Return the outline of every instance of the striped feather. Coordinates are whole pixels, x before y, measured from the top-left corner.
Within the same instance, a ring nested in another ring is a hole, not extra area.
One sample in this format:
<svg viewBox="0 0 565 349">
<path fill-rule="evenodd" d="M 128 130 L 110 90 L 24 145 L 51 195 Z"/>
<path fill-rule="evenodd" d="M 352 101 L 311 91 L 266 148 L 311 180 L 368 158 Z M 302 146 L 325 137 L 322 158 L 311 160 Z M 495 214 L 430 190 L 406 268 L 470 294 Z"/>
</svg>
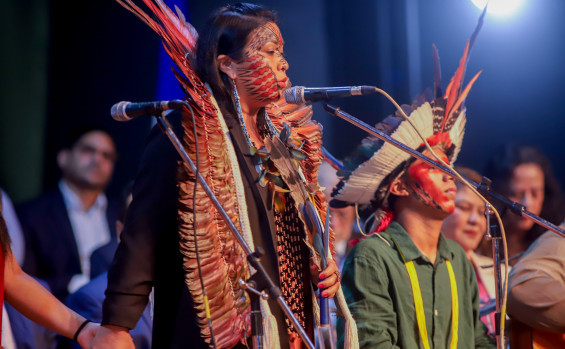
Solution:
<svg viewBox="0 0 565 349">
<path fill-rule="evenodd" d="M 432 105 L 433 119 L 433 126 L 434 134 L 440 132 L 444 119 L 446 103 L 446 100 L 442 98 L 437 98 L 439 99 L 434 99 L 431 104 Z"/>
<path fill-rule="evenodd" d="M 246 254 L 208 196 L 200 185 L 194 197 L 195 178 L 187 164 L 181 162 L 178 177 L 179 187 L 178 222 L 180 242 L 179 246 L 183 259 L 186 285 L 192 297 L 201 334 L 207 343 L 211 343 L 212 332 L 218 348 L 231 348 L 241 342 L 251 330 L 249 296 L 239 287 L 238 280 L 249 278 L 250 272 L 246 260 Z M 193 161 L 199 164 L 199 170 L 235 225 L 240 226 L 233 173 L 228 161 L 227 146 L 217 113 L 208 90 L 194 72 L 190 61 L 198 36 L 196 32 L 177 9 L 178 16 L 160 0 L 142 0 L 150 12 L 145 12 L 131 0 L 116 0 L 123 6 L 137 16 L 159 35 L 168 54 L 176 66 L 174 72 L 194 111 L 195 123 L 198 134 L 197 139 L 193 134 L 193 122 L 187 111 L 182 121 L 184 130 L 183 142 L 185 149 Z M 210 309 L 212 330 L 208 327 L 202 280 Z M 199 262 L 202 269 L 202 276 L 198 269 Z M 200 153 L 195 152 L 197 143 Z"/>
</svg>

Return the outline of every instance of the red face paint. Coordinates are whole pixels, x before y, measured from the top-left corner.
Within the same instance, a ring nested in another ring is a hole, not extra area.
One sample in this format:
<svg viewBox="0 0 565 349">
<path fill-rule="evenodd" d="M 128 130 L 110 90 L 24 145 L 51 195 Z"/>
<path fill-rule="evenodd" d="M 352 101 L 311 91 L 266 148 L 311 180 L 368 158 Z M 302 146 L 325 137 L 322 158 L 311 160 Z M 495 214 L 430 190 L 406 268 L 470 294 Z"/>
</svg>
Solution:
<svg viewBox="0 0 565 349">
<path fill-rule="evenodd" d="M 236 68 L 238 87 L 245 91 L 238 91 L 252 100 L 258 101 L 263 104 L 272 102 L 279 99 L 281 90 L 286 86 L 287 78 L 285 73 L 288 68 L 288 64 L 283 55 L 283 44 L 282 37 L 276 24 L 270 22 L 258 28 L 250 34 L 250 39 L 245 49 L 244 58 L 237 62 Z"/>
<path fill-rule="evenodd" d="M 445 174 L 440 170 L 431 166 L 423 161 L 419 159 L 412 164 L 408 170 L 408 182 L 418 199 L 427 205 L 438 209 L 448 213 L 452 213 L 455 207 L 454 202 L 456 191 L 456 187 L 454 181 L 449 175 Z M 434 149 L 434 152 L 448 164 L 449 160 L 442 150 Z M 431 154 L 426 150 L 423 154 L 429 157 Z"/>
</svg>

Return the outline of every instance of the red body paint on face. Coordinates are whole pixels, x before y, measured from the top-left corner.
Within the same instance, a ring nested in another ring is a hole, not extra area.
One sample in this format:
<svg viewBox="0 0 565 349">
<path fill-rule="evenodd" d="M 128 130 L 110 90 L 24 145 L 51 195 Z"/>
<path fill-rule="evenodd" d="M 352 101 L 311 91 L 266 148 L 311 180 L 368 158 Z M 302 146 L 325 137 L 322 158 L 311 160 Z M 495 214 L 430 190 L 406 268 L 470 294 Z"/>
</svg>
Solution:
<svg viewBox="0 0 565 349">
<path fill-rule="evenodd" d="M 251 63 L 248 76 L 249 77 L 248 86 L 251 86 L 250 92 L 254 95 L 259 97 L 259 100 L 271 100 L 279 97 L 277 80 L 272 70 L 264 61 L 262 56 L 256 53 L 254 56 L 247 59 L 246 61 Z"/>
<path fill-rule="evenodd" d="M 255 30 L 250 36 L 250 40 L 246 47 L 243 59 L 237 63 L 236 70 L 238 83 L 238 87 L 244 90 L 239 92 L 250 98 L 263 104 L 273 102 L 280 98 L 281 87 L 287 80 L 285 71 L 288 69 L 288 64 L 284 58 L 283 53 L 283 43 L 281 34 L 276 24 L 270 22 Z"/>
<path fill-rule="evenodd" d="M 414 163 L 408 170 L 409 179 L 408 182 L 419 199 L 427 205 L 441 210 L 447 213 L 453 213 L 455 206 L 454 201 L 456 193 L 456 187 L 453 179 L 441 171 L 418 159 Z M 434 149 L 435 153 L 443 159 L 446 163 L 450 163 L 443 151 Z M 429 151 L 425 151 L 423 154 L 430 157 Z"/>
</svg>

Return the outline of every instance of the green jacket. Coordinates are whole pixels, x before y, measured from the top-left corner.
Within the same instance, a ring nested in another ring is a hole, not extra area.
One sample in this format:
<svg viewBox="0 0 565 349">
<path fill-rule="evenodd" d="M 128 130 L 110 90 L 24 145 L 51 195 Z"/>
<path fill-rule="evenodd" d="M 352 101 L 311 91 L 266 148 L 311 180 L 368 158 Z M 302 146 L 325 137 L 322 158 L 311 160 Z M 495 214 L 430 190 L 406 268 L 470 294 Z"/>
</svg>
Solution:
<svg viewBox="0 0 565 349">
<path fill-rule="evenodd" d="M 347 303 L 357 323 L 361 348 L 403 348 L 408 349 L 423 348 L 418 328 L 410 279 L 401 255 L 396 247 L 396 243 L 407 261 L 413 260 L 421 289 L 430 348 L 449 348 L 451 337 L 451 293 L 449 277 L 445 261 L 448 258 L 452 264 L 457 285 L 459 301 L 459 313 L 458 348 L 496 348 L 493 339 L 487 336 L 486 328 L 479 318 L 479 297 L 476 277 L 472 266 L 461 247 L 455 242 L 447 239 L 440 233 L 435 266 L 419 251 L 408 234 L 398 222 L 393 221 L 383 233 L 373 235 L 362 240 L 353 248 L 344 264 L 342 280 L 342 285 Z M 343 347 L 343 318 L 337 318 L 338 348 Z"/>
</svg>

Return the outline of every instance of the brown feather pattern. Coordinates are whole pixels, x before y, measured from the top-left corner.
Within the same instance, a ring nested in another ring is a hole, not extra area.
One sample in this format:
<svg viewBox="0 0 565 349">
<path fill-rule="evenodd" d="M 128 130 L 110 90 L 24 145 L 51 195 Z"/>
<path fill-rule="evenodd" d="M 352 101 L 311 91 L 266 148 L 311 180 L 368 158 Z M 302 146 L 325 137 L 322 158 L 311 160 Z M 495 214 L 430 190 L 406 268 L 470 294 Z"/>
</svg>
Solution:
<svg viewBox="0 0 565 349">
<path fill-rule="evenodd" d="M 204 294 L 201 285 L 202 278 L 209 306 L 214 338 L 218 348 L 231 348 L 243 340 L 250 331 L 249 315 L 250 311 L 248 295 L 239 287 L 237 282 L 240 278 L 245 280 L 250 276 L 245 253 L 227 225 L 200 185 L 194 198 L 193 191 L 196 178 L 187 165 L 182 161 L 179 165 L 179 201 L 178 206 L 180 249 L 183 256 L 183 265 L 185 272 L 185 281 L 193 299 L 202 336 L 207 342 L 211 344 L 211 332 L 207 322 Z M 184 17 L 179 18 L 161 1 L 142 0 L 152 14 L 145 12 L 131 0 L 117 1 L 139 17 L 161 37 L 166 50 L 179 70 L 174 72 L 180 83 L 194 112 L 197 134 L 197 139 L 193 134 L 192 120 L 187 109 L 183 118 L 184 136 L 182 140 L 186 150 L 193 161 L 199 164 L 199 170 L 235 225 L 240 227 L 233 174 L 230 166 L 224 138 L 216 111 L 207 88 L 195 74 L 188 58 L 192 55 L 197 38 L 196 32 L 192 26 L 184 21 Z M 198 257 L 202 270 L 202 276 L 198 273 Z M 200 152 L 196 155 L 196 142 Z M 196 240 L 193 234 L 196 227 Z M 197 215 L 194 223 L 193 213 Z"/>
<path fill-rule="evenodd" d="M 201 187 L 193 194 L 196 178 L 187 165 L 181 161 L 178 174 L 179 190 L 179 202 L 178 206 L 180 246 L 185 274 L 185 282 L 192 295 L 202 336 L 210 344 L 212 335 L 207 323 L 203 291 L 201 287 L 201 278 L 204 284 L 209 304 L 214 338 L 218 348 L 230 348 L 241 342 L 250 331 L 249 313 L 250 309 L 248 296 L 238 285 L 236 281 L 250 277 L 244 251 L 225 222 Z M 183 118 L 184 136 L 182 140 L 185 148 L 194 163 L 198 163 L 200 172 L 236 226 L 240 227 L 235 187 L 235 181 L 228 157 L 227 146 L 210 93 L 202 81 L 196 76 L 190 61 L 198 36 L 197 32 L 177 9 L 178 17 L 160 0 L 141 0 L 150 11 L 144 11 L 132 0 L 115 0 L 136 15 L 159 35 L 168 54 L 176 66 L 175 74 L 194 112 L 197 137 L 193 133 L 193 122 L 187 109 Z M 322 160 L 322 126 L 312 120 L 312 107 L 289 105 L 282 100 L 266 109 L 275 126 L 280 130 L 284 121 L 292 127 L 291 137 L 305 141 L 302 150 L 308 158 L 300 163 L 308 184 L 318 184 L 317 172 Z M 325 219 L 327 202 L 320 191 L 312 194 L 322 220 Z M 202 271 L 202 277 L 198 271 L 196 246 Z M 196 143 L 200 149 L 197 155 Z M 196 227 L 196 241 L 193 235 Z M 333 234 L 329 237 L 333 243 Z"/>
</svg>

